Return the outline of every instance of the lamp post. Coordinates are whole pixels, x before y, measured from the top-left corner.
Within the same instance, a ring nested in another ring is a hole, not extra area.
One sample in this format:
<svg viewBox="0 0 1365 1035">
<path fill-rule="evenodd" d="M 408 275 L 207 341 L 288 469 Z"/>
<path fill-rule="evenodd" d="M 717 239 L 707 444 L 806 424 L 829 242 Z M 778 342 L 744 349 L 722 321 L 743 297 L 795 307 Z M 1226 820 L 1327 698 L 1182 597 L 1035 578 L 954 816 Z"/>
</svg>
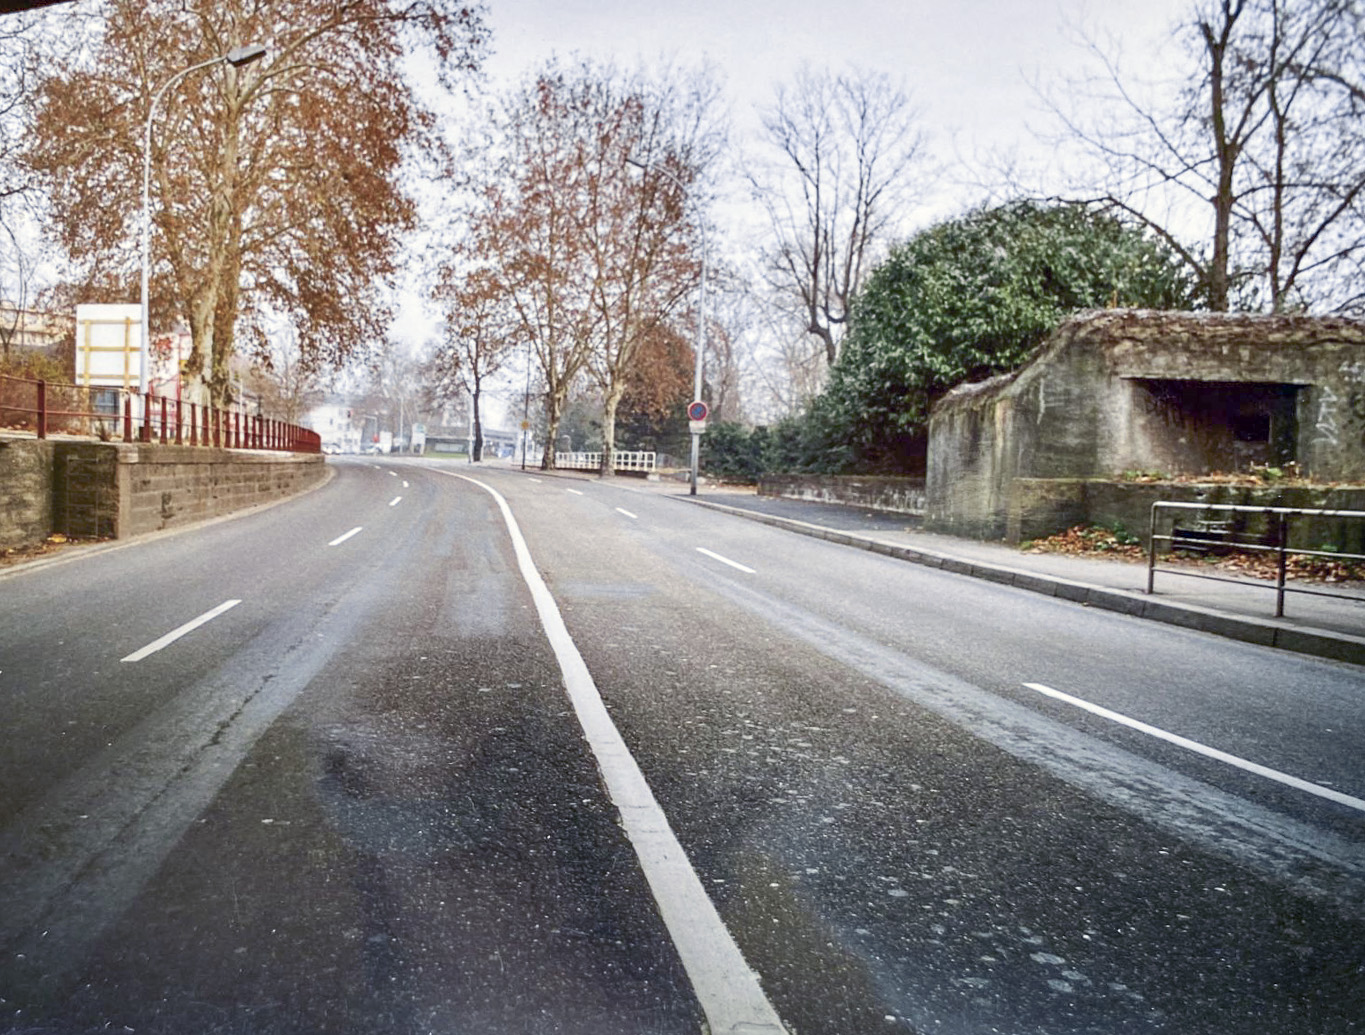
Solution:
<svg viewBox="0 0 1365 1035">
<path fill-rule="evenodd" d="M 531 374 L 531 364 L 530 343 L 528 339 L 526 350 L 526 379 L 524 396 L 523 417 L 521 424 L 521 444 L 522 448 L 521 469 L 524 473 L 527 463 L 527 455 L 529 444 L 529 393 Z"/>
<path fill-rule="evenodd" d="M 698 226 L 701 234 L 702 256 L 700 276 L 694 367 L 694 402 L 701 402 L 703 374 L 703 360 L 705 339 L 707 259 L 708 255 L 705 221 L 698 211 Z M 691 432 L 690 477 L 690 495 L 696 495 L 698 486 L 700 430 Z M 656 171 L 672 180 L 686 196 L 687 188 L 680 178 L 665 168 L 658 168 Z M 627 163 L 647 173 L 651 171 L 651 166 L 632 157 L 627 157 Z"/>
<path fill-rule="evenodd" d="M 152 126 L 156 106 L 166 92 L 191 73 L 221 63 L 239 67 L 249 64 L 265 56 L 268 49 L 259 43 L 235 47 L 225 54 L 191 66 L 175 74 L 156 91 L 149 106 L 144 132 L 143 159 L 140 310 L 142 330 L 142 361 L 140 365 L 139 395 L 144 397 L 147 390 L 150 353 L 150 337 L 148 297 L 151 218 L 150 216 L 150 177 Z"/>
</svg>

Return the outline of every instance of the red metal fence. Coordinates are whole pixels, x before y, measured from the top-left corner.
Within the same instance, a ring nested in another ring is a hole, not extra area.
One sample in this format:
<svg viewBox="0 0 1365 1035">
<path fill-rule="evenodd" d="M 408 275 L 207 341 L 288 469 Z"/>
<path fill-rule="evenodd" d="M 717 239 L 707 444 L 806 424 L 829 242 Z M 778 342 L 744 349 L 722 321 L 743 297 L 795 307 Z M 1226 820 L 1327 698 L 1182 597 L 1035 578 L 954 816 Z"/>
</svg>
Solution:
<svg viewBox="0 0 1365 1035">
<path fill-rule="evenodd" d="M 50 433 L 94 437 L 102 440 L 314 453 L 321 452 L 321 437 L 313 430 L 233 409 L 225 409 L 116 388 L 89 387 L 0 375 L 0 430 L 32 430 L 41 440 Z"/>
</svg>

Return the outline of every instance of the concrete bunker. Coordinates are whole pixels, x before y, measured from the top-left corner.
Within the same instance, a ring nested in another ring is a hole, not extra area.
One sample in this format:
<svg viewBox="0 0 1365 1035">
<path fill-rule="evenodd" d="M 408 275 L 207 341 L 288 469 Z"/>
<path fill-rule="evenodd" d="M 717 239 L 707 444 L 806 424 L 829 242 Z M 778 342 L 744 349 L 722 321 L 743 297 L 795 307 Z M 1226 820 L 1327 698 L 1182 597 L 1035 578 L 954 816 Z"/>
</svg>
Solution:
<svg viewBox="0 0 1365 1035">
<path fill-rule="evenodd" d="M 1305 476 L 1321 483 L 1359 483 L 1365 476 L 1365 321 L 1307 316 L 1182 313 L 1116 309 L 1082 313 L 1061 325 L 1019 371 L 953 389 L 930 411 L 926 528 L 985 538 L 1035 538 L 1087 520 L 1105 523 L 1086 500 L 1100 497 L 1095 482 L 1120 482 L 1136 473 L 1195 476 L 1293 464 Z"/>
</svg>

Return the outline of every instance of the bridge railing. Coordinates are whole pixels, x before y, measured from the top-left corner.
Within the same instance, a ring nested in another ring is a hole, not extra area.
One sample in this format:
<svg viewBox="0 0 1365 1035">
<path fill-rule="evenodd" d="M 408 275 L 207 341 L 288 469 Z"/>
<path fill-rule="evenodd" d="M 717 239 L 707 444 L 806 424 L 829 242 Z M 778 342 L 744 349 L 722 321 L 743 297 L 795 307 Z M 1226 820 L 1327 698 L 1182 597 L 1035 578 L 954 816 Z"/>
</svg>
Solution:
<svg viewBox="0 0 1365 1035">
<path fill-rule="evenodd" d="M 613 455 L 613 469 L 620 471 L 654 471 L 656 467 L 656 453 L 652 451 L 615 451 Z M 555 457 L 555 466 L 560 469 L 579 470 L 600 470 L 602 466 L 602 452 L 556 452 Z"/>
</svg>

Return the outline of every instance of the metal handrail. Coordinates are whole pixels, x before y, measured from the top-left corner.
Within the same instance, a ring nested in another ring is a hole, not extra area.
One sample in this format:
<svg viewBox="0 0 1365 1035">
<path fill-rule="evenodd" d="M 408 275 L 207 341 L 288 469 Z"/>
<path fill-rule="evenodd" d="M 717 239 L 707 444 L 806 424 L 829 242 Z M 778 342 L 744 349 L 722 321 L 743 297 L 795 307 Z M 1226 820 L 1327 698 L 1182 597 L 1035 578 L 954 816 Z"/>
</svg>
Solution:
<svg viewBox="0 0 1365 1035">
<path fill-rule="evenodd" d="M 21 391 L 30 391 L 33 405 L 22 405 L 7 391 L 0 391 L 0 414 L 24 414 L 24 427 L 31 427 L 38 439 L 45 439 L 54 425 L 65 433 L 133 442 L 313 453 L 321 452 L 321 436 L 311 429 L 231 408 L 224 409 L 122 388 L 92 386 L 0 375 L 0 389 L 21 386 Z M 102 409 L 94 400 L 106 401 Z"/>
<path fill-rule="evenodd" d="M 1157 501 L 1152 504 L 1149 528 L 1147 594 L 1154 594 L 1155 573 L 1159 570 L 1169 574 L 1246 585 L 1244 580 L 1173 568 L 1158 568 L 1156 563 L 1158 542 L 1170 543 L 1170 548 L 1206 549 L 1212 546 L 1227 546 L 1243 552 L 1273 553 L 1277 556 L 1276 601 L 1275 617 L 1284 617 L 1285 594 L 1291 592 L 1344 599 L 1346 594 L 1287 586 L 1287 562 L 1290 555 L 1365 561 L 1365 555 L 1342 552 L 1289 547 L 1289 522 L 1296 517 L 1365 519 L 1365 511 L 1239 505 L 1168 501 Z M 1182 535 L 1173 522 L 1170 535 L 1158 535 L 1158 514 L 1161 510 L 1253 514 L 1263 516 L 1274 523 L 1273 542 Z"/>
</svg>

